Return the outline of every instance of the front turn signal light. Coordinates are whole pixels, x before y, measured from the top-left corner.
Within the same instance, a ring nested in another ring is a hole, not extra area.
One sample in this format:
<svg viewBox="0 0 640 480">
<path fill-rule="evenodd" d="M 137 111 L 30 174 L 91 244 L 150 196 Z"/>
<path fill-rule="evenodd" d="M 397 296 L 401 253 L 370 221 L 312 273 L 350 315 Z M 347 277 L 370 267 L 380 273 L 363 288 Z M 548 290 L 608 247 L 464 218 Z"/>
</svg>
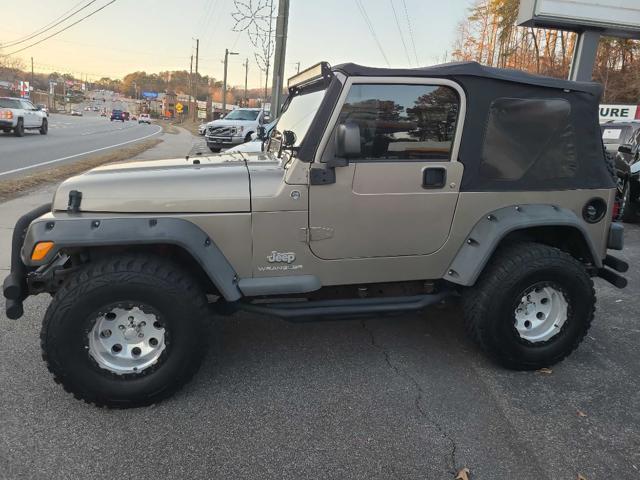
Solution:
<svg viewBox="0 0 640 480">
<path fill-rule="evenodd" d="M 36 244 L 31 255 L 31 260 L 35 261 L 39 261 L 44 259 L 54 246 L 54 242 L 48 241 L 40 242 Z"/>
</svg>

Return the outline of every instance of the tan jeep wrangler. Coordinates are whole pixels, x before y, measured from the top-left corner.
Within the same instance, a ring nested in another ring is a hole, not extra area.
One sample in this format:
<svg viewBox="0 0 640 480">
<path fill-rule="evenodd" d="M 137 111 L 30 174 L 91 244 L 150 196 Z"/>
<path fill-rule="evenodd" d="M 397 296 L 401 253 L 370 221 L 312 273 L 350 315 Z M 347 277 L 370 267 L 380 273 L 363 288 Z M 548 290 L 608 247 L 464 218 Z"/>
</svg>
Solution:
<svg viewBox="0 0 640 480">
<path fill-rule="evenodd" d="M 602 147 L 598 122 L 599 84 L 564 81 L 465 63 L 418 69 L 379 69 L 346 64 L 331 68 L 324 62 L 298 74 L 289 81 L 289 97 L 263 153 L 222 155 L 108 165 L 63 182 L 51 203 L 22 217 L 14 231 L 11 275 L 3 283 L 8 317 L 20 318 L 25 297 L 47 291 L 53 295 L 41 329 L 43 355 L 56 380 L 77 397 L 99 405 L 121 407 L 147 405 L 169 396 L 193 376 L 201 361 L 205 347 L 204 322 L 217 314 L 246 310 L 298 321 L 316 318 L 370 316 L 419 310 L 451 296 L 461 296 L 467 330 L 485 352 L 508 369 L 537 369 L 562 360 L 581 343 L 593 319 L 595 299 L 592 277 L 599 276 L 622 289 L 627 264 L 607 253 L 607 249 L 622 249 L 622 226 L 611 221 L 615 187 Z"/>
</svg>

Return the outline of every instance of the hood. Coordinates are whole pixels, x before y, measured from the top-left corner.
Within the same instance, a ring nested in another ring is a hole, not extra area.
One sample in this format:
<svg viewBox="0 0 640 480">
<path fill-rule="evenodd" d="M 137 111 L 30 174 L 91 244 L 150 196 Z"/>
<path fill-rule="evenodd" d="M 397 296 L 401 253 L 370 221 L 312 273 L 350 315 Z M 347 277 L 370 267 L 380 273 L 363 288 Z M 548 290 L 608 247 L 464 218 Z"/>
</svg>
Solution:
<svg viewBox="0 0 640 480">
<path fill-rule="evenodd" d="M 278 162 L 268 155 L 249 155 L 235 153 L 185 159 L 185 158 L 151 161 L 140 161 L 108 165 L 91 170 L 81 175 L 70 178 L 61 184 L 54 195 L 53 210 L 67 210 L 69 193 L 74 190 L 82 193 L 80 211 L 132 213 L 176 213 L 249 212 L 251 208 L 250 191 L 249 165 L 260 170 L 261 165 L 273 167 Z"/>
<path fill-rule="evenodd" d="M 215 120 L 207 123 L 207 127 L 226 127 L 241 126 L 245 126 L 248 124 L 257 124 L 259 120 L 232 120 L 221 119 Z"/>
</svg>

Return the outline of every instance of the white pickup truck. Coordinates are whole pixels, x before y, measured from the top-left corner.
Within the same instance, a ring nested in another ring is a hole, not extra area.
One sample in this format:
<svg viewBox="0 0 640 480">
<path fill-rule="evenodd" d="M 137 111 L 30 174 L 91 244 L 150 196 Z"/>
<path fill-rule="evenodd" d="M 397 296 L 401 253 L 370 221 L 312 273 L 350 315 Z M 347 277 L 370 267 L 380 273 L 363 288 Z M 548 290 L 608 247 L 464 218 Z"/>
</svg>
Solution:
<svg viewBox="0 0 640 480">
<path fill-rule="evenodd" d="M 14 135 L 20 137 L 24 135 L 25 130 L 39 130 L 41 134 L 46 135 L 48 131 L 48 126 L 47 113 L 36 107 L 29 101 L 24 99 L 8 97 L 0 97 L 0 129 L 6 133 L 13 131 Z"/>
<path fill-rule="evenodd" d="M 220 152 L 222 148 L 228 148 L 250 141 L 253 133 L 257 132 L 258 126 L 270 122 L 269 113 L 259 108 L 239 108 L 232 111 L 223 118 L 208 123 L 205 132 L 205 136 L 207 145 L 212 152 L 216 153 Z"/>
</svg>

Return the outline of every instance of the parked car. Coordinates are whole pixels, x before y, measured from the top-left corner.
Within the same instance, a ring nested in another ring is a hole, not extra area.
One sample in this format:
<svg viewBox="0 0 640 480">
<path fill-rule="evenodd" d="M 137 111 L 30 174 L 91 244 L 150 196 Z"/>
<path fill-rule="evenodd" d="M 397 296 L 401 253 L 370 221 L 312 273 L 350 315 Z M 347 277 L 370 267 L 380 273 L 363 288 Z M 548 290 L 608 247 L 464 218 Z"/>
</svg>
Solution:
<svg viewBox="0 0 640 480">
<path fill-rule="evenodd" d="M 593 280 L 595 276 L 624 289 L 628 264 L 612 254 L 623 248 L 624 225 L 610 219 L 615 184 L 599 140 L 598 103 L 603 86 L 590 82 L 573 82 L 465 62 L 418 69 L 371 68 L 353 64 L 319 64 L 289 80 L 289 96 L 263 154 L 242 156 L 234 154 L 104 166 L 63 181 L 50 202 L 22 216 L 16 224 L 11 249 L 11 271 L 4 283 L 5 309 L 10 320 L 23 316 L 23 301 L 32 294 L 51 293 L 40 336 L 44 359 L 56 382 L 77 398 L 101 406 L 124 408 L 155 404 L 177 391 L 197 373 L 209 338 L 207 324 L 212 317 L 240 310 L 299 321 L 322 318 L 347 318 L 418 311 L 447 299 L 460 299 L 466 330 L 482 351 L 505 368 L 533 371 L 563 361 L 587 336 L 594 318 L 596 295 Z"/>
<path fill-rule="evenodd" d="M 220 152 L 222 148 L 227 148 L 250 141 L 252 134 L 256 132 L 258 126 L 270 122 L 269 113 L 257 108 L 240 108 L 232 111 L 223 118 L 208 123 L 205 134 L 206 141 L 207 145 L 212 152 Z"/>
<path fill-rule="evenodd" d="M 257 132 L 252 135 L 252 139 L 249 141 L 226 150 L 226 152 L 236 152 L 253 153 L 262 152 L 266 142 L 269 138 L 273 129 L 276 124 L 276 120 L 270 123 L 262 126 L 258 126 Z"/>
<path fill-rule="evenodd" d="M 639 221 L 640 209 L 640 176 L 637 170 L 640 163 L 640 121 L 629 121 L 627 122 L 609 122 L 601 124 L 602 138 L 607 152 L 614 161 L 617 177 L 617 185 L 616 200 L 613 213 L 614 219 L 629 222 Z"/>
<path fill-rule="evenodd" d="M 0 97 L 0 129 L 6 133 L 13 132 L 15 136 L 23 137 L 25 130 L 37 130 L 45 136 L 48 132 L 48 123 L 47 114 L 35 106 L 28 100 L 9 97 Z"/>
<path fill-rule="evenodd" d="M 71 116 L 83 116 L 83 114 L 80 110 L 72 109 L 70 112 Z"/>
<path fill-rule="evenodd" d="M 207 123 L 201 123 L 198 128 L 198 134 L 200 135 L 204 135 L 206 131 L 207 125 Z"/>
<path fill-rule="evenodd" d="M 138 124 L 140 124 L 145 123 L 150 125 L 151 123 L 151 118 L 149 114 L 143 113 L 139 115 L 138 120 Z"/>
<path fill-rule="evenodd" d="M 115 121 L 114 120 L 123 122 L 125 121 L 124 114 L 122 111 L 123 110 L 119 110 L 115 109 L 117 110 L 112 110 L 110 120 L 113 121 Z"/>
</svg>

